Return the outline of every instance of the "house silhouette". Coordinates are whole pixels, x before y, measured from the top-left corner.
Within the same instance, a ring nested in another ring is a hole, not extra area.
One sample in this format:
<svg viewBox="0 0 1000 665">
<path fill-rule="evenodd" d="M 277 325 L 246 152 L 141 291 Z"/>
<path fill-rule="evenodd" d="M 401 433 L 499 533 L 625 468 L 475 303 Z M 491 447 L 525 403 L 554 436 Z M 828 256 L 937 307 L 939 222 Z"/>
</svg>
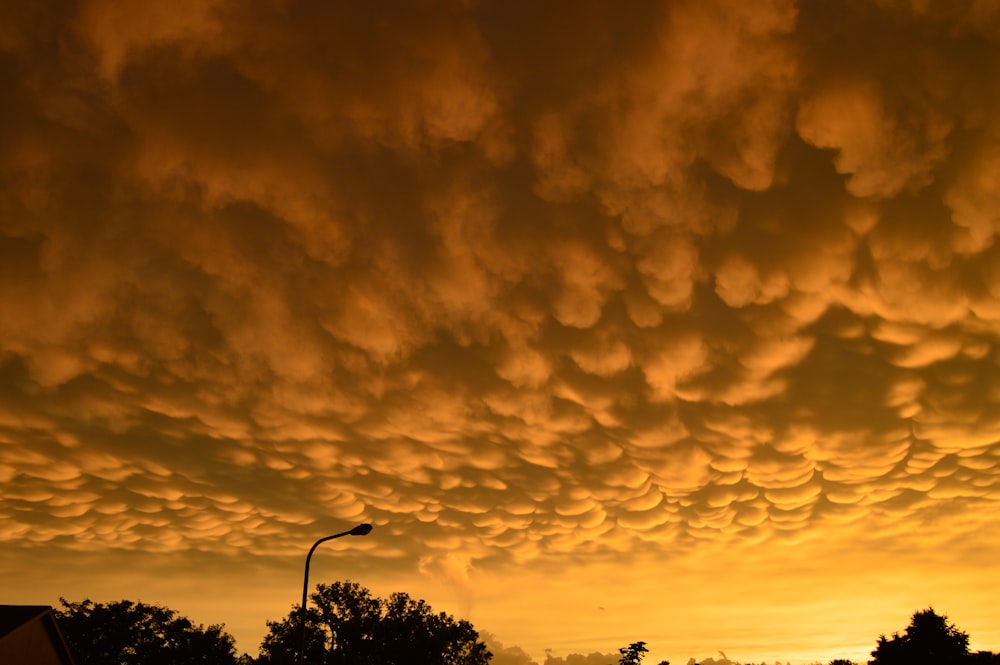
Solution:
<svg viewBox="0 0 1000 665">
<path fill-rule="evenodd" d="M 74 661 L 59 629 L 52 608 L 45 606 L 0 605 L 0 662 L 4 665 L 74 665 Z"/>
</svg>

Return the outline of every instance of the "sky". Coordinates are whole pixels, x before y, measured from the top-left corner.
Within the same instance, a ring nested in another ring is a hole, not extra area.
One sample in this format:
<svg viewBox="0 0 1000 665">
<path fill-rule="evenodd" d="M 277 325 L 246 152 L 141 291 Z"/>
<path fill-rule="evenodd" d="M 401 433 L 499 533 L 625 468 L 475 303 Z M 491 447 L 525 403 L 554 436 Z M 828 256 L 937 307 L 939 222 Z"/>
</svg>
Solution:
<svg viewBox="0 0 1000 665">
<path fill-rule="evenodd" d="M 206 0 L 130 3 L 107 0 L 1 0 L 0 11 L 0 568 L 4 603 L 133 600 L 167 605 L 198 623 L 225 623 L 241 650 L 256 654 L 268 621 L 282 618 L 301 597 L 304 556 L 314 540 L 368 522 L 373 533 L 324 543 L 313 557 L 310 583 L 350 579 L 381 595 L 402 590 L 487 632 L 499 665 L 606 663 L 631 641 L 646 641 L 651 663 L 866 660 L 879 635 L 904 630 L 913 612 L 931 606 L 970 634 L 972 649 L 1000 650 L 1000 556 L 1000 6 L 991 0 L 684 0 L 613 2 Z"/>
</svg>

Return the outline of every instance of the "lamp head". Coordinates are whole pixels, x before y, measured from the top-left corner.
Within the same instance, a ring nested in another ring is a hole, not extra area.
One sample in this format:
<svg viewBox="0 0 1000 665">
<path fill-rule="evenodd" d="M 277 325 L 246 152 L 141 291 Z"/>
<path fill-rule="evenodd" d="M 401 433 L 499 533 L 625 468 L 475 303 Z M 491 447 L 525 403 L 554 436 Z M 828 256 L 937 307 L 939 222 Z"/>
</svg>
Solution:
<svg viewBox="0 0 1000 665">
<path fill-rule="evenodd" d="M 358 525 L 349 531 L 349 535 L 356 536 L 363 536 L 369 534 L 373 528 L 372 524 L 364 523 Z"/>
</svg>

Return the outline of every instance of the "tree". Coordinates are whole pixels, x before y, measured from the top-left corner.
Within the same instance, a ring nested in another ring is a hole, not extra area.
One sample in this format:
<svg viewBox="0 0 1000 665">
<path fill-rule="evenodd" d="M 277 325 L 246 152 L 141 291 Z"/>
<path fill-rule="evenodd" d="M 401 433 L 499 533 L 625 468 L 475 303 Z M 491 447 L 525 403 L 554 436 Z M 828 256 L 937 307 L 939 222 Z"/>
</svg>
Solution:
<svg viewBox="0 0 1000 665">
<path fill-rule="evenodd" d="M 302 642 L 300 607 L 295 606 L 288 617 L 280 621 L 266 621 L 268 631 L 261 644 L 257 661 L 258 665 L 292 665 L 297 663 L 297 655 Z M 328 637 L 322 626 L 322 617 L 317 609 L 309 607 L 307 611 L 306 634 L 304 645 L 304 663 L 326 663 Z"/>
<path fill-rule="evenodd" d="M 869 665 L 957 665 L 968 657 L 969 636 L 947 621 L 947 617 L 936 613 L 932 608 L 913 613 L 910 624 L 902 635 L 895 632 L 890 640 L 881 634 Z"/>
<path fill-rule="evenodd" d="M 57 622 L 78 665 L 237 665 L 233 636 L 223 631 L 223 625 L 196 626 L 188 619 L 165 607 L 123 600 L 106 604 L 93 602 L 88 599 L 78 603 L 71 603 L 60 597 L 63 608 L 55 610 Z"/>
<path fill-rule="evenodd" d="M 629 646 L 619 649 L 620 656 L 619 665 L 641 665 L 641 662 L 648 650 L 644 641 L 638 641 L 630 644 Z M 669 661 L 663 660 L 657 665 L 669 665 Z"/>
<path fill-rule="evenodd" d="M 619 661 L 619 665 L 640 665 L 645 653 L 649 652 L 644 641 L 638 641 L 630 644 L 628 647 L 620 648 L 619 652 L 621 656 Z"/>
<path fill-rule="evenodd" d="M 492 655 L 470 623 L 463 620 L 457 621 L 445 613 L 435 613 L 425 601 L 413 599 L 405 593 L 394 593 L 387 599 L 375 597 L 363 586 L 348 581 L 319 586 L 310 597 L 316 605 L 307 612 L 306 662 L 330 665 L 402 665 L 406 664 L 447 665 L 487 665 Z M 294 605 L 289 615 L 280 621 L 267 621 L 269 631 L 261 645 L 259 665 L 290 665 L 296 662 L 301 632 L 299 607 Z"/>
</svg>

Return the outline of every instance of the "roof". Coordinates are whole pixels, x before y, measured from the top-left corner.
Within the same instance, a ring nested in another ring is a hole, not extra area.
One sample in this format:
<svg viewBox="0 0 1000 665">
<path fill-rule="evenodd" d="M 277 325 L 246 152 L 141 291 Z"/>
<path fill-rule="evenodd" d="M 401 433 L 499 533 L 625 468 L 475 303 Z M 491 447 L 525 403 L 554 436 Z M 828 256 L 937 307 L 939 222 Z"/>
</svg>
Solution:
<svg viewBox="0 0 1000 665">
<path fill-rule="evenodd" d="M 57 623 L 53 609 L 48 606 L 22 605 L 0 605 L 0 662 L 21 663 L 29 662 L 49 665 L 73 665 L 74 661 Z"/>
<path fill-rule="evenodd" d="M 52 611 L 51 606 L 17 605 L 0 605 L 0 638 L 32 620 Z"/>
</svg>

